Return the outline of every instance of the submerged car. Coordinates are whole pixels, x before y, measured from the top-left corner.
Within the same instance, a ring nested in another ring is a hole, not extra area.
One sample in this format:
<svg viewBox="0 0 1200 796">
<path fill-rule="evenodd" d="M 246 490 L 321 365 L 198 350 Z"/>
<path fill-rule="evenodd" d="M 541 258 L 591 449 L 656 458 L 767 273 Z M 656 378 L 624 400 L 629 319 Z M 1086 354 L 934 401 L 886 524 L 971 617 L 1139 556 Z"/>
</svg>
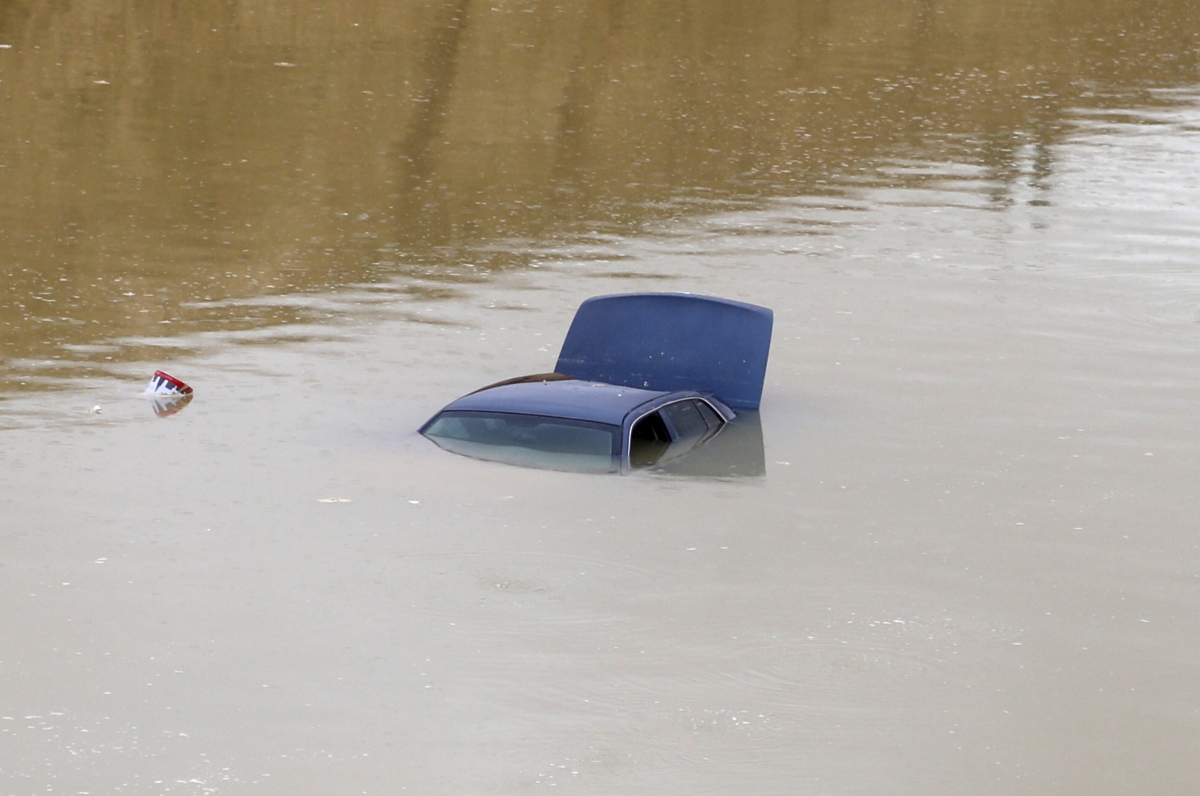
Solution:
<svg viewBox="0 0 1200 796">
<path fill-rule="evenodd" d="M 672 462 L 716 436 L 736 417 L 735 410 L 757 410 L 761 398 L 773 322 L 773 312 L 763 307 L 716 298 L 676 293 L 642 293 L 595 297 L 582 303 L 568 332 L 554 372 L 518 377 L 485 387 L 452 402 L 420 428 L 421 433 L 446 450 L 471 457 L 526 466 L 579 471 L 618 472 Z"/>
</svg>

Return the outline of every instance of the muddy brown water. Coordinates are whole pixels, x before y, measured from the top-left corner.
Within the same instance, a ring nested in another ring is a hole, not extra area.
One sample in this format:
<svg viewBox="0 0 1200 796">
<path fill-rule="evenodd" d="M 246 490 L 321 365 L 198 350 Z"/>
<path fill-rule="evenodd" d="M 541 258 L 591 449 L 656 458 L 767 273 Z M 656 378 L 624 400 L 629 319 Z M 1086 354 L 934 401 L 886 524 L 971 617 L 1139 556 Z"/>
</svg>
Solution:
<svg viewBox="0 0 1200 796">
<path fill-rule="evenodd" d="M 1200 555 L 1196 484 L 1200 483 L 1200 9 L 1190 0 L 958 2 L 401 2 L 158 4 L 6 2 L 0 14 L 0 793 L 348 794 L 352 793 L 1181 794 L 1200 791 Z M 690 290 L 773 307 L 775 334 L 761 416 L 764 475 L 737 479 L 645 472 L 622 478 L 526 470 L 450 456 L 412 432 L 449 399 L 499 378 L 550 369 L 576 305 L 591 294 Z M 164 419 L 138 393 L 159 366 L 191 383 L 196 399 Z"/>
</svg>

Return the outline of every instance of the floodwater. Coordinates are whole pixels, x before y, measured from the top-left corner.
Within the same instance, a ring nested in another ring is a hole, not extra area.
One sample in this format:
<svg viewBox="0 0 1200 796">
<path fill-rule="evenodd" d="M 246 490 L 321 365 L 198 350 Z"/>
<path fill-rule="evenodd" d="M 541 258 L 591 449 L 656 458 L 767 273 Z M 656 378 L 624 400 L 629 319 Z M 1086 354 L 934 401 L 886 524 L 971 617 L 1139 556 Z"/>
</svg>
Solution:
<svg viewBox="0 0 1200 796">
<path fill-rule="evenodd" d="M 535 2 L 6 2 L 0 17 L 0 794 L 517 794 L 1182 794 L 1200 792 L 1200 10 L 1194 0 Z M 771 306 L 777 321 L 760 419 L 764 473 L 743 479 L 644 471 L 627 477 L 528 470 L 451 456 L 413 432 L 447 401 L 487 382 L 551 368 L 575 307 L 591 294 L 685 290 Z M 158 367 L 192 384 L 196 399 L 168 418 L 138 394 Z"/>
</svg>

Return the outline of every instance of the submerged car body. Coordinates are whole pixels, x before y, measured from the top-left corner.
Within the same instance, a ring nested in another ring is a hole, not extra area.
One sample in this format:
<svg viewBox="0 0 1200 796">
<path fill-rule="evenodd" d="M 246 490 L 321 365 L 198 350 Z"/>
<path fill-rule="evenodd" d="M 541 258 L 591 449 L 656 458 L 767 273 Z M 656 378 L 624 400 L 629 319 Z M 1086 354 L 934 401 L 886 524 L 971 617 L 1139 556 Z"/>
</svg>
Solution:
<svg viewBox="0 0 1200 796">
<path fill-rule="evenodd" d="M 538 380 L 501 385 L 473 393 L 451 403 L 423 427 L 420 432 L 445 449 L 465 455 L 521 465 L 584 471 L 618 471 L 677 458 L 716 434 L 735 414 L 714 397 L 694 391 L 655 391 L 573 379 Z"/>
<path fill-rule="evenodd" d="M 732 407 L 755 410 L 760 400 L 773 319 L 770 310 L 752 305 L 687 294 L 629 294 L 591 298 L 578 309 L 554 372 L 510 379 L 469 394 L 449 404 L 419 430 L 443 449 L 468 456 L 526 466 L 579 471 L 621 472 L 675 460 L 714 437 L 736 416 Z"/>
</svg>

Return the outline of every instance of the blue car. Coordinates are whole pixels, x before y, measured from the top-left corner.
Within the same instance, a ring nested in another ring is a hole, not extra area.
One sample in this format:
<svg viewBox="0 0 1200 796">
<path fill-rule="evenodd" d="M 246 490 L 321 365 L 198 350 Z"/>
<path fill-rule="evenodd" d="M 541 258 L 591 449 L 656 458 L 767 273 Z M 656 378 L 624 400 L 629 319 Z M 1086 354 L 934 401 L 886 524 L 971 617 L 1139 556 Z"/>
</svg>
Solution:
<svg viewBox="0 0 1200 796">
<path fill-rule="evenodd" d="M 524 376 L 490 385 L 450 403 L 419 430 L 443 449 L 471 457 L 526 466 L 575 471 L 619 472 L 672 462 L 721 433 L 736 416 L 735 410 L 757 410 L 762 393 L 773 322 L 770 309 L 717 298 L 674 293 L 643 293 L 595 297 L 584 302 L 574 316 L 554 372 Z"/>
</svg>

